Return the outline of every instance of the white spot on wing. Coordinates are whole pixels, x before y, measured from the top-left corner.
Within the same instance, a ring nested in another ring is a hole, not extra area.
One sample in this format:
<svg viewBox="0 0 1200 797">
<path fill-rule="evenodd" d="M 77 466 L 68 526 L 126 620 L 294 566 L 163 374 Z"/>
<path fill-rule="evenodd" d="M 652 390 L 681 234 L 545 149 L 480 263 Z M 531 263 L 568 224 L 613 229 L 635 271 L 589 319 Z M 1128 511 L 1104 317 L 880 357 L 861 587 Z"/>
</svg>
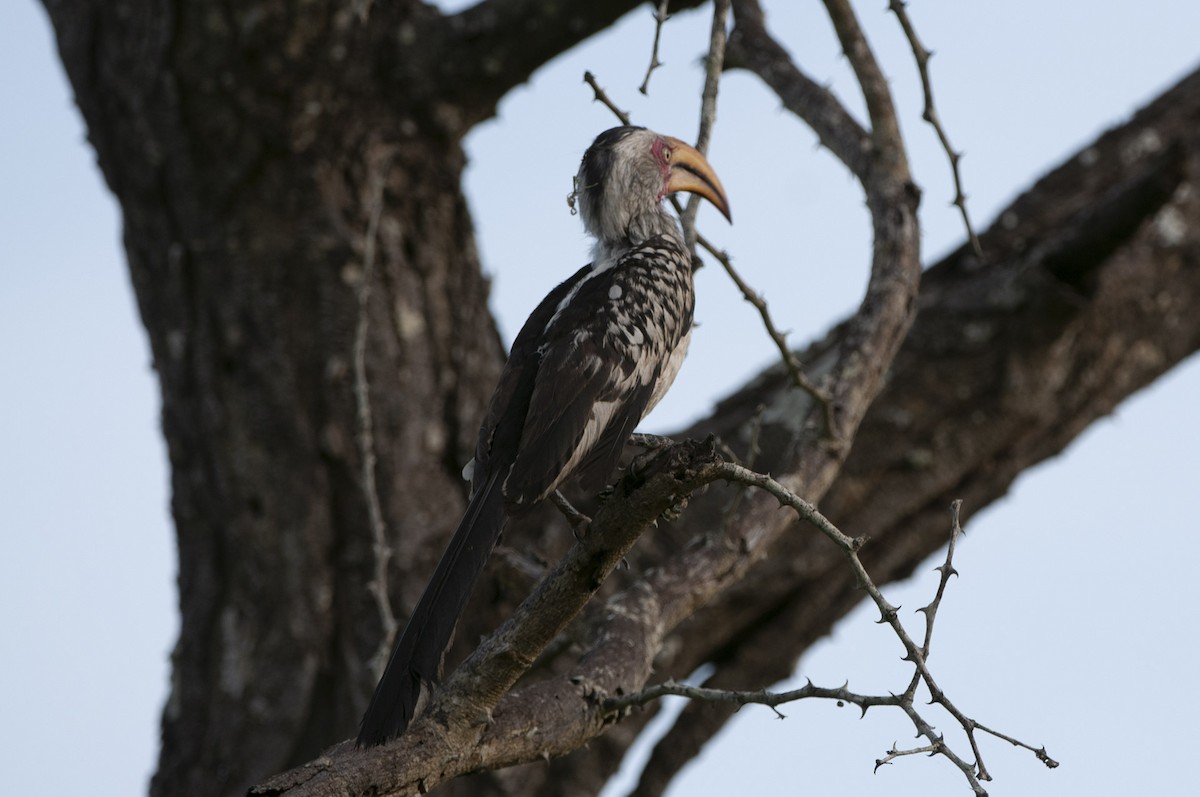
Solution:
<svg viewBox="0 0 1200 797">
<path fill-rule="evenodd" d="M 619 285 L 615 284 L 610 287 L 608 294 L 610 299 L 617 300 L 621 298 L 623 294 L 623 288 Z"/>
</svg>

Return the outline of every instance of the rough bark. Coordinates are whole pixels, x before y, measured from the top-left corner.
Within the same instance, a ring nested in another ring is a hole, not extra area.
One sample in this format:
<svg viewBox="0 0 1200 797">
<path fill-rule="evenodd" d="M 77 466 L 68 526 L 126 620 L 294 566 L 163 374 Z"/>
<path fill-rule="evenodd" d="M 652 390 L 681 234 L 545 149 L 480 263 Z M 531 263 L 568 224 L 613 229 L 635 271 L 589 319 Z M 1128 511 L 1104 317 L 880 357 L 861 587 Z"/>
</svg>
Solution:
<svg viewBox="0 0 1200 797">
<path fill-rule="evenodd" d="M 417 2 L 364 3 L 365 21 L 350 4 L 45 1 L 101 167 L 122 208 L 130 270 L 160 378 L 180 557 L 181 633 L 153 794 L 234 794 L 352 734 L 374 679 L 368 665 L 379 646 L 380 617 L 368 590 L 375 560 L 364 492 L 352 355 L 368 228 L 380 208 L 366 348 L 381 510 L 395 550 L 389 582 L 398 617 L 412 606 L 462 506 L 461 467 L 470 456 L 476 424 L 502 360 L 461 190 L 462 136 L 538 65 L 614 20 L 635 2 L 557 3 L 494 0 L 449 18 Z M 775 369 L 740 389 L 688 435 L 714 432 L 741 451 L 759 403 L 770 431 L 760 467 L 791 473 L 800 492 L 816 498 L 843 468 L 821 505 L 842 527 L 874 539 L 863 555 L 880 582 L 903 576 L 945 540 L 945 505 L 960 496 L 974 512 L 1003 493 L 1017 473 L 1060 450 L 1088 424 L 1200 346 L 1200 317 L 1186 311 L 1200 299 L 1200 236 L 1187 222 L 1200 212 L 1200 75 L 1193 76 L 1020 197 L 984 237 L 984 260 L 959 251 L 926 275 L 915 325 L 843 466 L 845 446 L 817 446 L 822 430 L 799 423 L 813 408 Z M 600 589 L 631 617 L 629 644 L 650 625 L 672 633 L 635 642 L 662 676 L 679 675 L 714 661 L 713 685 L 760 685 L 788 674 L 797 656 L 861 598 L 837 555 L 813 536 L 768 525 L 751 499 L 727 529 L 753 556 L 679 560 L 729 498 L 713 487 L 679 521 L 635 547 L 630 568 Z M 478 592 L 451 659 L 460 659 L 523 598 L 546 565 L 521 551 L 535 550 L 552 562 L 568 548 L 560 522 L 547 513 L 514 530 Z M 649 714 L 641 712 L 562 760 L 448 783 L 445 792 L 474 794 L 593 793 L 611 773 Z M 595 639 L 606 610 L 595 601 L 540 662 L 490 736 L 532 721 L 539 699 L 580 699 L 580 689 L 552 692 L 613 654 Z M 655 794 L 728 718 L 720 707 L 688 709 L 650 762 L 640 793 Z M 907 322 L 899 306 L 886 345 L 851 369 L 846 358 L 878 327 L 845 325 L 801 357 L 820 373 L 885 365 Z M 839 402 L 848 442 L 880 379 L 860 374 Z M 695 615 L 685 575 L 730 586 Z M 883 215 L 912 201 L 894 193 L 877 200 Z M 649 672 L 586 685 L 610 690 Z M 896 301 L 904 293 L 879 289 L 866 303 Z M 769 71 L 750 66 L 781 94 Z"/>
</svg>

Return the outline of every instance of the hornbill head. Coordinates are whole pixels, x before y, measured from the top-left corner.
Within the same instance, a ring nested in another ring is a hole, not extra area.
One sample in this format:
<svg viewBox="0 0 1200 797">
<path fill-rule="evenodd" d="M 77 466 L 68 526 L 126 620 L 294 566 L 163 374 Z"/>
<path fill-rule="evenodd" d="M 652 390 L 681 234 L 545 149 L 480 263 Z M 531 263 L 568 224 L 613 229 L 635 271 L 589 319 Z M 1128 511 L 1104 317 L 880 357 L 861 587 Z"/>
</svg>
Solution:
<svg viewBox="0 0 1200 797">
<path fill-rule="evenodd" d="M 719 179 L 703 155 L 685 142 L 640 127 L 622 126 L 601 133 L 585 153 L 576 179 L 574 197 L 578 199 L 580 214 L 586 229 L 602 243 L 636 242 L 661 232 L 662 219 L 667 216 L 660 203 L 669 194 L 679 191 L 691 192 L 709 200 L 727 219 L 731 220 L 728 201 Z"/>
</svg>

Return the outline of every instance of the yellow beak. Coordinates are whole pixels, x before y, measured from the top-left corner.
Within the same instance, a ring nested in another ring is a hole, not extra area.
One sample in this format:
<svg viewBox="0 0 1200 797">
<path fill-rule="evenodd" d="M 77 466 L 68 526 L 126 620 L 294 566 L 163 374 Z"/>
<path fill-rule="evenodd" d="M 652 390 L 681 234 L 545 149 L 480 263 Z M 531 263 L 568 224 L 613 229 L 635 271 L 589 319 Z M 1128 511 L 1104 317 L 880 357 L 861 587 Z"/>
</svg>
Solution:
<svg viewBox="0 0 1200 797">
<path fill-rule="evenodd" d="M 731 222 L 731 217 L 728 200 L 722 185 L 714 170 L 703 155 L 697 150 L 679 139 L 663 136 L 671 150 L 670 169 L 667 185 L 667 193 L 682 191 L 696 194 L 708 200 Z"/>
</svg>

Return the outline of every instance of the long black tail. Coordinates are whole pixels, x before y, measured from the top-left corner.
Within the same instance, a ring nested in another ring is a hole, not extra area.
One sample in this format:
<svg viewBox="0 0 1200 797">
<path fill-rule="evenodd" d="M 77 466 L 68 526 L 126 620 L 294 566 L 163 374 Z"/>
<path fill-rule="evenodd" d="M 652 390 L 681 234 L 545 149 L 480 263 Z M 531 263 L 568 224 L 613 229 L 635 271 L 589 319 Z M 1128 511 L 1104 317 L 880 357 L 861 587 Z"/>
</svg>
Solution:
<svg viewBox="0 0 1200 797">
<path fill-rule="evenodd" d="M 494 474 L 473 496 L 460 523 L 436 568 L 396 646 L 361 723 L 357 743 L 360 747 L 380 744 L 403 733 L 412 719 L 422 688 L 438 679 L 441 659 L 450 641 L 457 621 L 503 527 L 506 517 L 502 490 L 498 474 Z"/>
</svg>

